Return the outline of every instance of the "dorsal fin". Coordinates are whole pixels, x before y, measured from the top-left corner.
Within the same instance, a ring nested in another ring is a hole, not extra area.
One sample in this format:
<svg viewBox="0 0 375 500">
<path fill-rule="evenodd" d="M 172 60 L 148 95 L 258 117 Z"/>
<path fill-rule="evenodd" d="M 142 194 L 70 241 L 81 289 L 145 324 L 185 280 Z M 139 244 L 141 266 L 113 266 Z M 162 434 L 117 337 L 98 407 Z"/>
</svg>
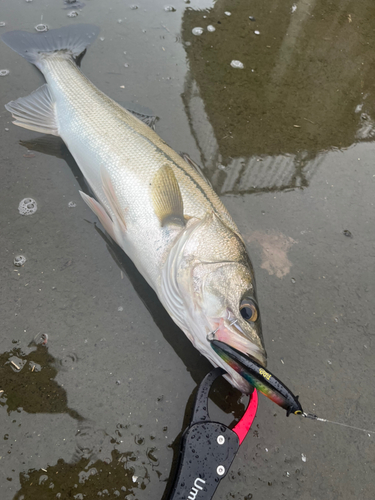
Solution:
<svg viewBox="0 0 375 500">
<path fill-rule="evenodd" d="M 172 168 L 167 163 L 158 170 L 153 179 L 151 185 L 151 197 L 154 210 L 162 226 L 171 223 L 182 225 L 186 223 L 183 212 L 183 202 L 181 192 L 176 178 Z"/>
</svg>

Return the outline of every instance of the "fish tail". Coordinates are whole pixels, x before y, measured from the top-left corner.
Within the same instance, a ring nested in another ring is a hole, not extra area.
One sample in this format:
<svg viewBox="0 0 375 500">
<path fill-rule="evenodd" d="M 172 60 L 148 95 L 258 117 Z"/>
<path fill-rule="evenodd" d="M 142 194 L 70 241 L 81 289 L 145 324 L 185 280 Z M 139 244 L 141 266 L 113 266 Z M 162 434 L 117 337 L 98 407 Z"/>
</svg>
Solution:
<svg viewBox="0 0 375 500">
<path fill-rule="evenodd" d="M 82 24 L 51 30 L 44 33 L 32 33 L 20 31 L 8 32 L 1 36 L 2 40 L 12 49 L 34 65 L 43 73 L 44 67 L 45 55 L 49 53 L 62 53 L 79 63 L 87 48 L 95 39 L 99 32 L 99 28 L 93 25 Z M 27 129 L 43 133 L 59 136 L 59 130 L 58 121 L 56 116 L 55 103 L 48 84 L 45 84 L 28 96 L 20 98 L 5 105 L 6 109 L 11 112 L 14 119 L 13 123 Z"/>
<path fill-rule="evenodd" d="M 4 42 L 12 49 L 27 60 L 36 66 L 43 72 L 43 55 L 47 53 L 58 52 L 62 51 L 69 55 L 75 60 L 79 62 L 86 49 L 96 38 L 99 32 L 99 28 L 94 25 L 86 24 L 78 24 L 80 25 L 69 26 L 51 30 L 47 32 L 39 33 L 32 33 L 17 30 L 5 33 L 1 37 Z"/>
</svg>

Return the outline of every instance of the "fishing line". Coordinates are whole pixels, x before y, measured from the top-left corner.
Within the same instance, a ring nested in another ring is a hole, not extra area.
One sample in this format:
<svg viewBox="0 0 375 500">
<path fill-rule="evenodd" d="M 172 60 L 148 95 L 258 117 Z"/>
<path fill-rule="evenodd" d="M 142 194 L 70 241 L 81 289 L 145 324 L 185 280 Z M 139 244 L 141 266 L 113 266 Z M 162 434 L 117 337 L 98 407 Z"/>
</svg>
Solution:
<svg viewBox="0 0 375 500">
<path fill-rule="evenodd" d="M 369 430 L 342 423 L 321 418 L 316 416 L 316 415 L 308 413 L 302 413 L 302 417 L 308 418 L 322 422 L 329 423 L 342 426 L 353 429 L 369 433 L 375 434 L 375 431 Z"/>
</svg>

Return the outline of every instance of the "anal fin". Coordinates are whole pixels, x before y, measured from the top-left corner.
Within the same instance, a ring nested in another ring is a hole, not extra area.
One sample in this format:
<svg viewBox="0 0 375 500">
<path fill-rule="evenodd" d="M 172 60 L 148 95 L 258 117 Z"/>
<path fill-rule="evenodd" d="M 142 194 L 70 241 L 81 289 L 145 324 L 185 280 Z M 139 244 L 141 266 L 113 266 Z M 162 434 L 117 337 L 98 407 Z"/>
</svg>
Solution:
<svg viewBox="0 0 375 500">
<path fill-rule="evenodd" d="M 157 172 L 152 180 L 151 189 L 151 195 L 153 206 L 155 213 L 159 219 L 162 226 L 172 223 L 184 226 L 186 222 L 183 211 L 183 202 L 181 192 L 176 178 L 172 168 L 168 164 L 164 164 Z"/>
<path fill-rule="evenodd" d="M 11 112 L 14 119 L 13 123 L 27 129 L 43 133 L 59 136 L 55 110 L 55 104 L 50 93 L 48 85 L 44 84 L 28 96 L 19 98 L 15 101 L 11 101 L 5 105 L 6 109 Z"/>
</svg>

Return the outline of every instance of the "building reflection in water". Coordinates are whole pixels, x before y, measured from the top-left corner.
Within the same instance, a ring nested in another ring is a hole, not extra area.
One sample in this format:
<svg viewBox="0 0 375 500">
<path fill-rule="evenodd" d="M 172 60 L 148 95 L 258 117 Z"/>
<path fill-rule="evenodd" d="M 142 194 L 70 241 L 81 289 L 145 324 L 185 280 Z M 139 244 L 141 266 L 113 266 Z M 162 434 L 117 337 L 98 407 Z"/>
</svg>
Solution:
<svg viewBox="0 0 375 500">
<path fill-rule="evenodd" d="M 355 142 L 372 140 L 374 133 L 373 117 L 375 72 L 373 45 L 375 41 L 375 4 L 369 1 L 341 3 L 337 0 L 329 4 L 319 0 L 257 2 L 218 0 L 211 8 L 203 11 L 186 8 L 182 21 L 182 37 L 188 60 L 189 68 L 182 97 L 192 132 L 199 149 L 205 173 L 219 194 L 276 191 L 307 187 L 322 161 L 326 150 L 349 148 Z M 232 60 L 240 60 L 244 66 L 242 70 L 230 66 Z M 191 31 L 198 26 L 205 28 L 202 35 L 196 37 Z M 208 31 L 206 26 L 213 26 L 216 30 Z"/>
</svg>

